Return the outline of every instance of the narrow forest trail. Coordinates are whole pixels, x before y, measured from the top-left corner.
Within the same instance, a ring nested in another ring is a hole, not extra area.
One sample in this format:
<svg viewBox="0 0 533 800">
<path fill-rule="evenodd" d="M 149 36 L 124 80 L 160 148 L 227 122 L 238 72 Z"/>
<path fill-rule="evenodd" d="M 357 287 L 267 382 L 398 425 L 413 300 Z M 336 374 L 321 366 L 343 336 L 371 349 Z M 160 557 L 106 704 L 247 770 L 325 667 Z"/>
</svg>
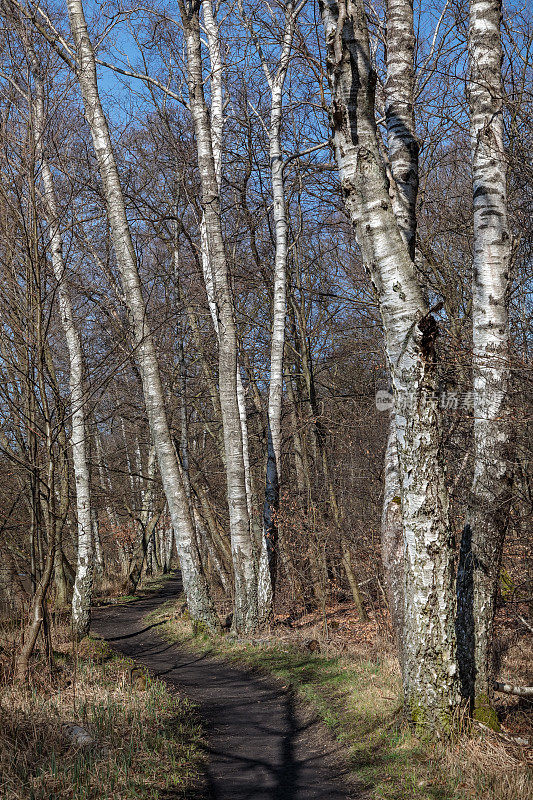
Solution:
<svg viewBox="0 0 533 800">
<path fill-rule="evenodd" d="M 193 653 L 182 646 L 170 643 L 157 634 L 157 625 L 142 624 L 143 617 L 159 605 L 181 593 L 181 580 L 176 576 L 168 580 L 160 592 L 125 605 L 100 607 L 94 610 L 92 631 L 107 640 L 113 648 L 148 667 L 153 674 L 178 689 L 197 704 L 207 732 L 208 768 L 208 796 L 214 800 L 343 800 L 364 796 L 350 789 L 342 780 L 343 769 L 339 751 L 321 722 L 297 706 L 292 695 L 278 682 L 212 658 Z"/>
</svg>

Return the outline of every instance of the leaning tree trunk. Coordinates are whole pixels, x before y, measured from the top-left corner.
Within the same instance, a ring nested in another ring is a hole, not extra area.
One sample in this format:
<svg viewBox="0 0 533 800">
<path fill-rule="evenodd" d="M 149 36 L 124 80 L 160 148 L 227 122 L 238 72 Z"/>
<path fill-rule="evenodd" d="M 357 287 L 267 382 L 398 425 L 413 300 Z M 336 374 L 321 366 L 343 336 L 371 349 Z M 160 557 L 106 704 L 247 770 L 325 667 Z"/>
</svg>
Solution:
<svg viewBox="0 0 533 800">
<path fill-rule="evenodd" d="M 331 121 L 344 201 L 378 298 L 394 392 L 396 436 L 400 474 L 400 498 L 405 540 L 405 596 L 403 638 L 403 684 L 406 709 L 412 721 L 422 729 L 426 726 L 436 729 L 450 727 L 458 702 L 454 624 L 453 550 L 448 521 L 447 493 L 445 488 L 440 417 L 436 388 L 435 340 L 439 330 L 417 282 L 414 263 L 409 256 L 391 205 L 385 166 L 381 157 L 375 118 L 375 72 L 373 68 L 363 0 L 348 3 L 326 0 L 321 7 L 326 36 L 328 76 L 332 95 Z"/>
<path fill-rule="evenodd" d="M 501 0 L 471 0 L 469 27 L 469 93 L 471 113 L 470 129 L 473 175 L 474 231 L 473 292 L 474 473 L 466 525 L 463 535 L 458 583 L 459 612 L 457 625 L 460 673 L 463 694 L 473 705 L 474 715 L 486 724 L 497 725 L 496 713 L 491 708 L 493 671 L 491 662 L 494 612 L 503 544 L 507 526 L 511 499 L 512 469 L 510 457 L 510 427 L 508 403 L 509 379 L 509 332 L 508 311 L 511 246 L 507 215 L 506 170 L 503 115 L 502 52 L 500 33 Z"/>
<path fill-rule="evenodd" d="M 101 176 L 117 263 L 121 276 L 125 298 L 130 314 L 133 334 L 151 436 L 155 447 L 164 490 L 175 532 L 184 587 L 191 616 L 214 629 L 218 624 L 201 564 L 187 498 L 167 419 L 163 389 L 152 336 L 147 320 L 146 309 L 141 287 L 135 251 L 126 214 L 124 199 L 106 117 L 103 111 L 98 90 L 94 51 L 89 36 L 81 0 L 68 0 L 68 13 L 77 56 L 77 69 L 87 120 L 91 133 Z"/>
<path fill-rule="evenodd" d="M 219 189 L 216 172 L 208 110 L 204 94 L 199 19 L 199 5 L 193 2 L 186 4 L 180 0 L 180 9 L 184 30 L 187 57 L 189 101 L 196 139 L 202 195 L 202 205 L 213 281 L 219 337 L 219 388 L 226 461 L 227 487 L 235 587 L 234 612 L 234 630 L 251 631 L 258 626 L 258 609 L 256 563 L 247 502 L 246 481 L 243 453 L 243 439 L 237 391 L 237 342 L 227 264 L 221 226 Z"/>
<path fill-rule="evenodd" d="M 392 181 L 392 205 L 400 233 L 406 244 L 410 258 L 414 262 L 417 224 L 416 205 L 418 189 L 418 157 L 419 147 L 416 139 L 414 110 L 415 92 L 414 59 L 415 42 L 413 16 L 413 0 L 387 0 L 386 51 L 387 74 L 385 85 L 385 109 L 388 149 Z M 404 595 L 404 543 L 402 519 L 399 503 L 400 491 L 400 477 L 396 437 L 395 414 L 391 412 L 384 464 L 384 496 L 381 523 L 381 546 L 385 580 L 392 625 L 397 644 L 399 657 L 402 661 L 402 639 Z"/>
<path fill-rule="evenodd" d="M 213 9 L 211 0 L 202 0 L 204 26 L 206 31 L 211 71 L 210 80 L 211 105 L 210 110 L 210 130 L 216 179 L 219 195 L 222 181 L 222 154 L 224 121 L 223 76 L 223 64 L 220 50 L 219 29 Z M 237 358 L 236 381 L 237 398 L 242 436 L 243 459 L 248 516 L 252 526 L 253 514 L 252 484 L 249 451 L 248 426 L 245 397 L 239 363 Z M 218 321 L 213 268 L 211 261 L 205 213 L 201 220 L 201 258 L 208 303 L 217 339 L 221 339 Z"/>
<path fill-rule="evenodd" d="M 34 120 L 34 134 L 36 149 L 41 162 L 41 173 L 44 189 L 43 196 L 49 231 L 52 267 L 58 286 L 60 317 L 68 348 L 70 372 L 70 394 L 72 425 L 71 444 L 76 490 L 76 503 L 78 530 L 77 545 L 77 565 L 72 600 L 72 626 L 74 634 L 80 639 L 89 633 L 94 563 L 93 541 L 91 518 L 89 469 L 86 448 L 85 405 L 83 356 L 79 334 L 76 327 L 63 256 L 63 245 L 58 221 L 59 217 L 52 174 L 44 150 L 45 121 L 44 98 L 44 89 L 40 75 L 40 66 L 29 45 L 29 53 L 35 85 Z"/>
</svg>

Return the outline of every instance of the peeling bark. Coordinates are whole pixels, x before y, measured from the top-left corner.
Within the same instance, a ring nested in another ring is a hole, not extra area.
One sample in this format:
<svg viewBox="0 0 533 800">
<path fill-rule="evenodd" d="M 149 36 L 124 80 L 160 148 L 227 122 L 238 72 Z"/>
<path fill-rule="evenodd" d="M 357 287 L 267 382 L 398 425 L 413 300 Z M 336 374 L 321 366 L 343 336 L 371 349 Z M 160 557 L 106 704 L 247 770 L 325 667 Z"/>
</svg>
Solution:
<svg viewBox="0 0 533 800">
<path fill-rule="evenodd" d="M 490 715 L 493 683 L 492 656 L 493 621 L 503 545 L 508 522 L 512 483 L 512 464 L 510 459 L 509 378 L 509 327 L 508 314 L 511 243 L 508 225 L 503 111 L 502 50 L 500 32 L 501 0 L 471 0 L 469 22 L 469 95 L 471 114 L 470 133 L 473 173 L 474 231 L 473 283 L 472 290 L 474 418 L 474 474 L 463 540 L 458 585 L 459 612 L 457 623 L 462 693 L 474 706 L 474 713 L 482 723 Z"/>
<path fill-rule="evenodd" d="M 416 139 L 414 107 L 415 91 L 414 60 L 415 39 L 412 0 L 387 0 L 386 47 L 387 75 L 385 85 L 385 110 L 389 158 L 392 183 L 390 190 L 393 209 L 400 233 L 406 245 L 410 258 L 414 262 L 415 254 L 417 220 L 416 215 L 416 203 L 418 191 L 418 157 L 419 147 Z M 395 416 L 392 412 L 390 416 L 384 466 L 384 495 L 381 525 L 381 543 L 385 582 L 392 624 L 400 659 L 402 661 L 402 641 L 404 593 L 403 580 L 405 567 L 403 555 L 403 529 L 400 502 L 400 477 L 396 437 Z"/>
<path fill-rule="evenodd" d="M 344 202 L 351 218 L 362 254 L 378 298 L 392 380 L 401 493 L 400 499 L 405 541 L 405 590 L 403 640 L 403 684 L 406 709 L 414 724 L 438 729 L 449 728 L 459 701 L 454 633 L 455 595 L 453 588 L 453 548 L 449 528 L 440 425 L 440 412 L 436 395 L 435 340 L 439 330 L 417 282 L 415 268 L 394 215 L 384 163 L 381 157 L 375 118 L 375 75 L 372 65 L 364 6 L 361 0 L 336 3 L 328 0 L 321 4 L 327 47 L 327 68 L 332 96 L 331 122 Z"/>
</svg>

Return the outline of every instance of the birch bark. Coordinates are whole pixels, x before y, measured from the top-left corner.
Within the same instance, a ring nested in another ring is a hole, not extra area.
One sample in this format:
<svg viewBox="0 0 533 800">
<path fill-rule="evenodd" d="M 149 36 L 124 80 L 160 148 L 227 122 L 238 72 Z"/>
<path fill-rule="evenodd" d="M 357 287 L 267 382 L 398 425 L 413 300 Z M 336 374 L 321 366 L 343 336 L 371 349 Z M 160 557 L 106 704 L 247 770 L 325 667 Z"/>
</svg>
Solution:
<svg viewBox="0 0 533 800">
<path fill-rule="evenodd" d="M 281 421 L 283 386 L 283 363 L 287 291 L 288 222 L 283 177 L 283 159 L 281 139 L 281 128 L 283 109 L 283 91 L 289 65 L 297 18 L 303 5 L 289 2 L 285 8 L 285 17 L 280 56 L 276 72 L 272 74 L 254 30 L 251 19 L 245 14 L 243 3 L 239 0 L 239 10 L 257 51 L 271 94 L 270 124 L 268 133 L 275 237 L 275 253 L 270 364 L 270 372 L 267 417 L 267 461 L 263 518 L 264 534 L 263 545 L 267 550 L 262 555 L 259 572 L 259 603 L 261 619 L 266 622 L 271 618 L 276 576 L 277 528 L 275 517 L 279 507 L 281 464 Z"/>
<path fill-rule="evenodd" d="M 202 205 L 216 308 L 216 316 L 219 333 L 219 389 L 226 460 L 227 486 L 235 592 L 234 609 L 234 628 L 238 631 L 252 631 L 258 624 L 257 576 L 255 556 L 249 517 L 243 449 L 243 434 L 238 398 L 237 373 L 237 343 L 230 286 L 220 218 L 220 199 L 209 114 L 204 94 L 200 34 L 199 4 L 179 1 L 185 39 L 188 71 L 189 104 L 196 138 L 202 197 Z"/>
<path fill-rule="evenodd" d="M 459 615 L 457 625 L 460 673 L 463 693 L 473 704 L 475 716 L 486 724 L 497 725 L 497 717 L 491 708 L 492 688 L 492 630 L 503 543 L 508 522 L 512 482 L 512 468 L 510 459 L 509 380 L 509 328 L 508 313 L 511 242 L 508 226 L 503 108 L 502 51 L 500 30 L 501 0 L 471 0 L 469 15 L 469 95 L 471 115 L 470 132 L 473 174 L 474 231 L 473 282 L 472 290 L 474 413 L 474 473 L 467 522 L 463 536 L 458 584 Z"/>
<path fill-rule="evenodd" d="M 392 180 L 390 192 L 394 212 L 400 233 L 406 244 L 410 258 L 414 262 L 417 224 L 416 205 L 418 189 L 418 154 L 419 148 L 415 132 L 414 98 L 415 90 L 414 59 L 415 42 L 412 0 L 388 0 L 386 12 L 386 55 L 387 75 L 385 85 L 385 110 L 389 158 Z M 403 552 L 404 548 L 402 518 L 398 501 L 400 496 L 400 478 L 396 438 L 395 415 L 391 412 L 384 464 L 384 498 L 381 525 L 382 558 L 391 617 L 400 659 L 402 659 L 402 640 L 404 594 L 403 585 L 404 563 Z"/>
<path fill-rule="evenodd" d="M 414 266 L 401 235 L 389 196 L 389 185 L 380 152 L 375 117 L 375 74 L 372 65 L 365 11 L 362 0 L 339 2 L 326 0 L 321 5 L 327 48 L 327 67 L 332 97 L 331 121 L 343 197 L 378 298 L 394 392 L 396 436 L 400 471 L 401 507 L 405 541 L 405 595 L 403 641 L 403 682 L 406 711 L 417 726 L 449 727 L 459 701 L 454 626 L 453 551 L 448 522 L 448 508 L 441 449 L 440 414 L 436 395 L 435 344 L 438 328 L 418 285 Z"/>
<path fill-rule="evenodd" d="M 203 574 L 187 498 L 169 428 L 160 374 L 141 287 L 135 251 L 127 218 L 123 195 L 106 118 L 99 97 L 94 53 L 88 31 L 81 0 L 67 0 L 70 25 L 77 56 L 77 71 L 85 109 L 85 114 L 91 133 L 101 177 L 118 267 L 121 275 L 125 299 L 129 310 L 149 425 L 156 452 L 164 490 L 176 536 L 183 583 L 191 616 L 214 629 L 219 626 L 209 594 L 207 583 Z"/>
<path fill-rule="evenodd" d="M 223 64 L 220 50 L 219 27 L 213 9 L 211 0 L 202 0 L 202 7 L 204 26 L 206 31 L 211 72 L 210 77 L 211 100 L 210 115 L 210 126 L 213 154 L 218 191 L 220 195 L 222 175 L 222 154 L 224 114 L 223 87 L 222 83 L 223 71 Z M 237 357 L 236 381 L 237 385 L 237 397 L 242 436 L 243 457 L 247 506 L 250 525 L 253 517 L 253 506 L 246 407 L 245 396 L 239 362 Z M 217 316 L 213 268 L 211 263 L 205 215 L 201 217 L 201 254 L 203 274 L 211 317 L 218 341 L 221 339 Z"/>
<path fill-rule="evenodd" d="M 71 422 L 71 446 L 76 489 L 77 531 L 77 561 L 72 600 L 72 624 L 75 635 L 80 639 L 89 633 L 94 564 L 94 553 L 91 514 L 89 472 L 86 443 L 84 374 L 84 365 L 80 337 L 76 326 L 63 255 L 63 244 L 58 220 L 59 216 L 53 178 L 44 149 L 45 120 L 44 88 L 41 76 L 41 68 L 30 44 L 26 44 L 34 79 L 35 95 L 33 107 L 34 115 L 34 137 L 36 152 L 40 161 L 44 204 L 48 224 L 52 267 L 58 287 L 60 316 L 69 354 Z"/>
</svg>

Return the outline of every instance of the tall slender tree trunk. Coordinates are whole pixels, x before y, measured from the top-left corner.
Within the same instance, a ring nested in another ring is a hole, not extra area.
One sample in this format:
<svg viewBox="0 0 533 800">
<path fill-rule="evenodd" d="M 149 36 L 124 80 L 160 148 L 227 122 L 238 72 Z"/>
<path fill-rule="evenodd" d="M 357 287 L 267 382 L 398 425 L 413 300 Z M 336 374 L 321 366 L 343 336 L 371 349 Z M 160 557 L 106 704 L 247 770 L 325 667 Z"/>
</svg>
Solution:
<svg viewBox="0 0 533 800">
<path fill-rule="evenodd" d="M 79 334 L 75 322 L 63 255 L 63 247 L 53 178 L 44 149 L 45 127 L 44 88 L 40 74 L 41 68 L 29 44 L 28 50 L 34 78 L 35 89 L 34 112 L 34 132 L 36 151 L 41 163 L 41 173 L 44 190 L 43 195 L 48 223 L 52 266 L 58 289 L 61 322 L 66 339 L 69 357 L 71 418 L 72 422 L 71 445 L 76 491 L 76 501 L 78 532 L 77 541 L 77 565 L 72 600 L 72 625 L 75 635 L 81 639 L 88 633 L 90 624 L 90 610 L 92 593 L 94 560 L 91 514 L 89 469 L 86 448 L 84 373 L 83 356 Z"/>
<path fill-rule="evenodd" d="M 416 206 L 419 179 L 418 158 L 419 148 L 415 131 L 415 89 L 414 58 L 415 42 L 412 0 L 388 0 L 386 10 L 387 75 L 385 85 L 385 112 L 387 129 L 388 149 L 392 182 L 391 191 L 392 205 L 400 233 L 406 245 L 411 261 L 415 260 L 416 232 L 417 225 Z M 385 582 L 393 630 L 395 635 L 400 661 L 402 658 L 402 633 L 404 618 L 404 541 L 402 519 L 400 508 L 400 475 L 396 437 L 395 414 L 391 412 L 384 464 L 384 496 L 381 523 L 381 543 Z"/>
<path fill-rule="evenodd" d="M 331 123 L 343 197 L 378 298 L 394 391 L 396 435 L 400 472 L 401 506 L 405 540 L 405 597 L 403 643 L 403 684 L 406 709 L 412 721 L 419 727 L 449 728 L 459 701 L 454 624 L 455 614 L 455 594 L 453 586 L 453 549 L 449 528 L 447 495 L 445 486 L 439 409 L 436 388 L 435 340 L 439 330 L 419 287 L 414 266 L 404 242 L 389 197 L 389 184 L 381 155 L 375 118 L 375 75 L 372 62 L 363 0 L 350 2 L 327 0 L 320 6 L 326 34 L 328 76 L 332 95 Z"/>
<path fill-rule="evenodd" d="M 463 694 L 472 703 L 475 716 L 486 723 L 497 727 L 497 717 L 491 706 L 493 673 L 492 657 L 493 621 L 503 545 L 509 517 L 512 481 L 512 465 L 510 455 L 509 380 L 509 327 L 508 314 L 511 243 L 508 225 L 503 111 L 502 52 L 500 30 L 501 0 L 471 0 L 469 22 L 469 94 L 471 114 L 470 132 L 473 174 L 474 225 L 473 298 L 474 474 L 466 526 L 463 535 L 458 582 L 458 619 L 457 626 L 460 674 Z"/>
<path fill-rule="evenodd" d="M 91 133 L 101 176 L 117 263 L 121 276 L 125 300 L 128 306 L 150 430 L 156 451 L 164 490 L 175 532 L 184 587 L 191 616 L 213 629 L 218 627 L 218 621 L 210 598 L 207 583 L 202 568 L 186 494 L 166 415 L 163 389 L 152 336 L 147 320 L 146 309 L 141 287 L 135 251 L 127 218 L 121 186 L 107 121 L 99 98 L 94 52 L 89 36 L 81 0 L 68 0 L 67 4 L 71 29 L 76 49 L 78 77 L 84 104 L 86 117 Z"/>
<path fill-rule="evenodd" d="M 405 591 L 405 547 L 401 506 L 400 468 L 397 447 L 395 414 L 391 410 L 384 462 L 384 491 L 381 521 L 381 552 L 387 598 L 391 618 L 391 622 L 400 662 L 402 663 Z"/>
<path fill-rule="evenodd" d="M 270 356 L 270 372 L 267 417 L 267 461 L 263 518 L 264 534 L 263 545 L 266 549 L 266 557 L 261 558 L 258 583 L 260 616 L 263 622 L 269 622 L 273 612 L 272 604 L 276 578 L 276 559 L 278 535 L 276 517 L 279 507 L 281 464 L 281 422 L 283 387 L 283 359 L 284 351 L 287 286 L 288 225 L 283 176 L 284 167 L 281 140 L 281 127 L 283 111 L 283 90 L 288 70 L 297 17 L 302 7 L 289 2 L 285 8 L 285 18 L 280 57 L 276 71 L 272 74 L 254 30 L 252 21 L 246 14 L 242 4 L 239 0 L 240 13 L 255 45 L 271 92 L 271 103 L 269 135 L 269 145 L 275 238 L 275 253 L 272 315 L 273 319 Z"/>
<path fill-rule="evenodd" d="M 224 126 L 223 71 L 223 63 L 220 49 L 219 28 L 213 9 L 211 0 L 202 0 L 202 7 L 204 26 L 206 31 L 211 72 L 210 79 L 211 104 L 210 109 L 210 129 L 215 172 L 218 190 L 220 196 L 222 177 L 223 132 Z M 241 426 L 246 495 L 249 522 L 252 526 L 253 512 L 253 498 L 249 451 L 248 427 L 244 387 L 242 381 L 239 360 L 237 355 L 236 383 L 237 401 Z M 201 221 L 201 248 L 202 266 L 209 307 L 218 342 L 220 339 L 220 330 L 218 321 L 213 266 L 211 261 L 205 213 Z"/>
<path fill-rule="evenodd" d="M 44 479 L 38 470 L 37 497 L 40 497 L 47 537 L 46 557 L 42 561 L 39 578 L 36 584 L 30 607 L 30 618 L 24 634 L 22 649 L 17 660 L 15 677 L 17 682 L 22 683 L 27 681 L 29 676 L 29 664 L 41 629 L 46 632 L 46 600 L 53 574 L 55 554 L 56 528 L 55 493 L 55 464 L 54 441 L 45 375 L 46 371 L 46 359 L 45 355 L 46 339 L 43 321 L 43 309 L 41 287 L 41 275 L 39 255 L 36 251 L 37 247 L 37 226 L 35 212 L 35 185 L 31 179 L 31 188 L 33 216 L 31 233 L 33 240 L 33 271 L 35 278 L 35 300 L 31 290 L 33 310 L 35 317 L 36 344 L 37 356 L 35 365 L 36 369 L 41 409 L 44 422 L 44 434 L 46 458 L 46 475 Z M 39 525 L 36 534 L 40 533 Z M 50 643 L 48 638 L 47 649 Z"/>
<path fill-rule="evenodd" d="M 202 194 L 202 204 L 216 305 L 217 324 L 219 329 L 219 388 L 223 427 L 226 461 L 227 487 L 235 587 L 234 626 L 235 630 L 250 631 L 258 626 L 258 607 L 256 561 L 250 523 L 243 452 L 243 435 L 237 390 L 237 343 L 229 278 L 221 226 L 219 186 L 217 178 L 208 110 L 204 96 L 198 4 L 180 1 L 180 9 L 185 36 L 188 72 L 189 103 L 196 138 Z"/>
<path fill-rule="evenodd" d="M 267 459 L 264 513 L 264 531 L 268 557 L 272 594 L 275 590 L 277 541 L 278 537 L 276 515 L 279 510 L 280 490 L 282 433 L 281 426 L 283 387 L 283 357 L 284 353 L 287 287 L 288 223 L 283 177 L 283 158 L 281 142 L 281 128 L 283 109 L 283 89 L 288 69 L 296 21 L 294 5 L 290 2 L 285 10 L 285 24 L 281 55 L 277 71 L 269 81 L 272 96 L 269 135 L 269 144 L 275 236 L 275 257 L 272 313 L 273 317 L 270 356 L 270 373 L 267 418 Z M 263 598 L 262 606 L 264 614 L 270 612 L 268 598 Z"/>
</svg>

